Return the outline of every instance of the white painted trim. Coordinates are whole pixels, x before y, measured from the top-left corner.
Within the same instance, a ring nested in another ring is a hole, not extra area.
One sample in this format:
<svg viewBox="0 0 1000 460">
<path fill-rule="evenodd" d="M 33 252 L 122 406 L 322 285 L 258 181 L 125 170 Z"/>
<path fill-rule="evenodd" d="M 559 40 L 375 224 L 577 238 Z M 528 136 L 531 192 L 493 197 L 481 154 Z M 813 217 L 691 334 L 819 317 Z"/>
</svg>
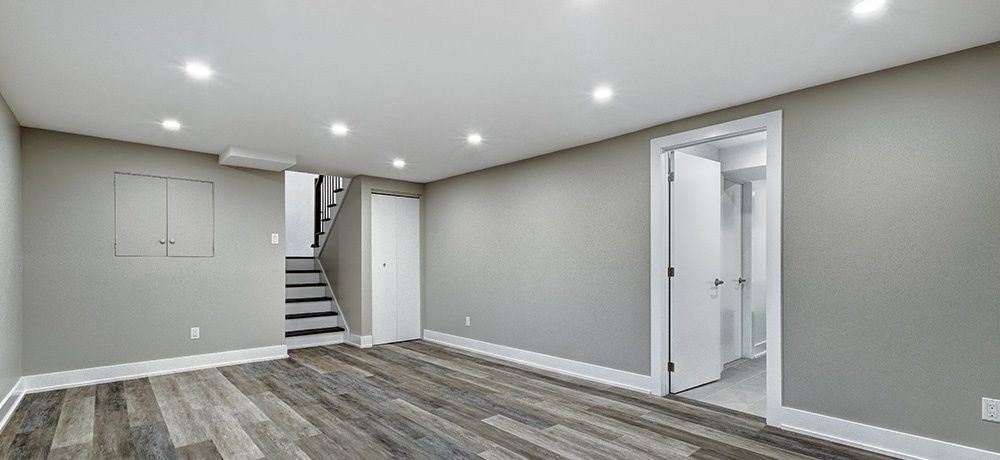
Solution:
<svg viewBox="0 0 1000 460">
<path fill-rule="evenodd" d="M 344 343 L 344 332 L 329 333 L 292 337 L 286 338 L 286 345 L 289 350 L 338 344 Z"/>
<path fill-rule="evenodd" d="M 18 379 L 18 380 L 8 393 L 0 402 L 0 431 L 4 428 L 10 419 L 23 398 L 25 393 L 23 387 L 24 380 L 23 377 Z"/>
<path fill-rule="evenodd" d="M 935 459 L 1000 460 L 1000 453 L 975 448 L 891 430 L 791 408 L 782 407 L 780 428 L 871 451 L 907 459 Z"/>
<path fill-rule="evenodd" d="M 650 377 L 629 372 L 524 350 L 424 329 L 423 334 L 424 340 L 534 367 L 552 371 L 571 376 L 641 392 L 648 393 L 650 385 Z"/>
<path fill-rule="evenodd" d="M 767 284 L 767 326 L 769 358 L 767 365 L 767 422 L 776 426 L 782 408 L 781 329 L 781 204 L 782 112 L 780 110 L 650 140 L 650 266 L 651 370 L 650 393 L 663 395 L 669 392 L 669 379 L 665 372 L 669 349 L 669 318 L 667 314 L 667 280 L 665 274 L 667 263 L 667 191 L 665 151 L 751 132 L 767 131 L 767 241 L 766 246 Z"/>
<path fill-rule="evenodd" d="M 344 343 L 359 348 L 369 348 L 373 346 L 373 341 L 371 335 L 365 336 L 361 336 L 347 333 L 345 336 L 345 339 Z"/>
<path fill-rule="evenodd" d="M 122 364 L 26 376 L 22 378 L 24 393 L 31 393 L 136 378 L 153 376 L 228 365 L 239 364 L 287 358 L 287 347 L 283 345 L 227 351 Z"/>
</svg>

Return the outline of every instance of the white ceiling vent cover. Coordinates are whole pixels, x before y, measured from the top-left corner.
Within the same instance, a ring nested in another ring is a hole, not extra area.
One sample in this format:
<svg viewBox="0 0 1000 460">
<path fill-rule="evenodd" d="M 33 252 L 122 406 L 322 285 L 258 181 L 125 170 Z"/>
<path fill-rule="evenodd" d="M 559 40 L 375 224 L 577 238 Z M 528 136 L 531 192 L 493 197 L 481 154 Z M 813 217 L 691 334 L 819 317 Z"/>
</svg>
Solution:
<svg viewBox="0 0 1000 460">
<path fill-rule="evenodd" d="M 246 148 L 234 146 L 230 146 L 226 151 L 219 155 L 219 163 L 222 165 L 258 169 L 272 171 L 283 171 L 297 164 L 296 156 L 287 156 L 252 150 Z"/>
</svg>

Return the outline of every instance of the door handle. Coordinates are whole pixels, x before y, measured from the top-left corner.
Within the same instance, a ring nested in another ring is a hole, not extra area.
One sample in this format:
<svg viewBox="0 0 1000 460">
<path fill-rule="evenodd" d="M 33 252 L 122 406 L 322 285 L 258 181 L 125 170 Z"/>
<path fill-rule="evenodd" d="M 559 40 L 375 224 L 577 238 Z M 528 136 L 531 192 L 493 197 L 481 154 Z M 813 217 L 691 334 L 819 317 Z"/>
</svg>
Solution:
<svg viewBox="0 0 1000 460">
<path fill-rule="evenodd" d="M 717 286 L 724 284 L 724 281 L 720 280 L 721 279 L 716 278 L 714 282 L 714 285 Z"/>
<path fill-rule="evenodd" d="M 741 285 L 747 281 L 746 279 L 741 276 L 742 277 L 739 277 L 737 281 L 741 284 Z"/>
</svg>

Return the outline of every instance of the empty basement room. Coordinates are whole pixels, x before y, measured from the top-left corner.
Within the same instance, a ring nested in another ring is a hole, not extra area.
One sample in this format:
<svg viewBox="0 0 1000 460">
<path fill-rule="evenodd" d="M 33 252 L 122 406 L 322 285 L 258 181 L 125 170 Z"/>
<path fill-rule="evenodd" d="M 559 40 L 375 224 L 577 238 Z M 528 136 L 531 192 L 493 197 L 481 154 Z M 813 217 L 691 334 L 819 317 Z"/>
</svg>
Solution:
<svg viewBox="0 0 1000 460">
<path fill-rule="evenodd" d="M 633 459 L 1000 459 L 1000 0 L 655 0 L 197 1 L 0 1 L 0 459 L 332 458 Z"/>
</svg>

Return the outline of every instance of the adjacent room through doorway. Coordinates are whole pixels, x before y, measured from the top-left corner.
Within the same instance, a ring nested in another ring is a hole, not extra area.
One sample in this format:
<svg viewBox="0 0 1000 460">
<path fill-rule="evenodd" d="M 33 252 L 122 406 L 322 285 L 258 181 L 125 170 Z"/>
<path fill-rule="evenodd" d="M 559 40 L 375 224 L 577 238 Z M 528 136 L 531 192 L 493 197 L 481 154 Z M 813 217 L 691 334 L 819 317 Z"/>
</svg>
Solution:
<svg viewBox="0 0 1000 460">
<path fill-rule="evenodd" d="M 711 182 L 720 184 L 717 188 L 699 192 L 707 202 L 697 212 L 713 222 L 695 227 L 700 233 L 693 238 L 707 237 L 715 240 L 693 247 L 702 252 L 704 246 L 718 247 L 718 275 L 708 290 L 693 285 L 696 297 L 686 303 L 671 303 L 671 314 L 678 320 L 673 323 L 674 329 L 693 330 L 685 324 L 694 316 L 704 317 L 705 327 L 696 329 L 700 335 L 710 331 L 708 340 L 717 340 L 719 360 L 711 359 L 716 353 L 714 345 L 704 351 L 707 370 L 702 376 L 672 382 L 671 391 L 682 396 L 760 416 L 766 416 L 766 256 L 766 196 L 767 192 L 766 163 L 766 132 L 758 132 L 673 150 L 674 168 L 691 162 L 704 163 L 710 170 Z M 672 233 L 672 246 L 692 247 L 687 235 Z M 671 217 L 675 221 L 689 220 L 687 208 L 675 205 Z M 674 191 L 677 199 L 685 199 L 680 194 L 695 191 L 683 185 Z M 685 225 L 679 221 L 672 229 L 680 229 Z M 686 286 L 677 286 L 677 291 L 686 291 Z M 679 343 L 674 346 L 675 351 L 684 346 Z M 675 281 L 683 284 L 683 277 Z"/>
</svg>

